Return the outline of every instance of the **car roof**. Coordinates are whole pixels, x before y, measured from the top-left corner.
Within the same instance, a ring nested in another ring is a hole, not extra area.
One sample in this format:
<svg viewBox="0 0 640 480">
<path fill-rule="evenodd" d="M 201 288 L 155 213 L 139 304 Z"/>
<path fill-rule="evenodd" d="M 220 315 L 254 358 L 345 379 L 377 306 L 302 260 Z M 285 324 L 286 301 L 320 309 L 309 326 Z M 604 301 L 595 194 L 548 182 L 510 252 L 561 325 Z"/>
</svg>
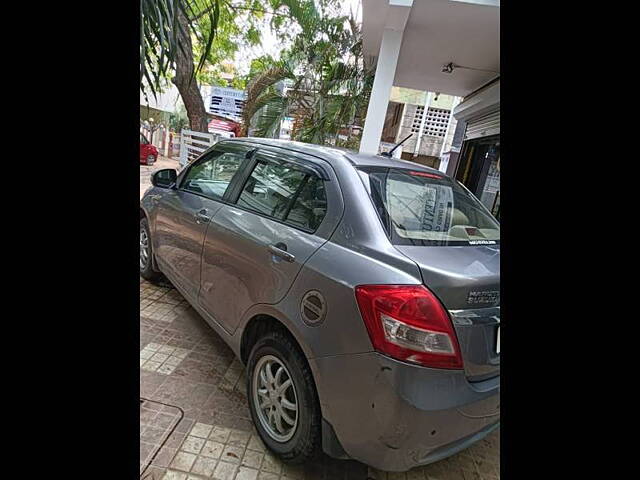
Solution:
<svg viewBox="0 0 640 480">
<path fill-rule="evenodd" d="M 357 167 L 362 166 L 374 166 L 394 168 L 404 168 L 438 174 L 438 175 L 445 176 L 441 171 L 414 162 L 393 158 L 385 157 L 380 155 L 362 154 L 354 151 L 339 147 L 323 146 L 295 141 L 255 137 L 238 137 L 231 139 L 224 139 L 219 142 L 246 142 L 281 148 L 311 155 L 324 159 L 330 163 L 347 161 L 351 164 Z"/>
</svg>

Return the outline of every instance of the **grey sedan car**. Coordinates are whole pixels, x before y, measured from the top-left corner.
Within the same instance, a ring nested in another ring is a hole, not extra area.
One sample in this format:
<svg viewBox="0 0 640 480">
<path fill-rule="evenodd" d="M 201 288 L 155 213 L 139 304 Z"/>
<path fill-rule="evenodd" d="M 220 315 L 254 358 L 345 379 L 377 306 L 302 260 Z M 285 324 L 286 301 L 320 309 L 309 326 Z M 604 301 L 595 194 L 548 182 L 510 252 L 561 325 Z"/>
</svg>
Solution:
<svg viewBox="0 0 640 480">
<path fill-rule="evenodd" d="M 498 222 L 464 186 L 436 170 L 400 160 L 287 141 L 245 138 L 220 141 L 179 173 L 169 169 L 156 171 L 140 205 L 140 275 L 153 282 L 163 273 L 199 313 L 228 344 L 247 368 L 247 398 L 255 426 L 265 444 L 285 461 L 298 464 L 323 451 L 334 457 L 355 459 L 382 470 L 403 471 L 447 457 L 473 444 L 498 427 L 500 415 L 500 230 Z"/>
</svg>

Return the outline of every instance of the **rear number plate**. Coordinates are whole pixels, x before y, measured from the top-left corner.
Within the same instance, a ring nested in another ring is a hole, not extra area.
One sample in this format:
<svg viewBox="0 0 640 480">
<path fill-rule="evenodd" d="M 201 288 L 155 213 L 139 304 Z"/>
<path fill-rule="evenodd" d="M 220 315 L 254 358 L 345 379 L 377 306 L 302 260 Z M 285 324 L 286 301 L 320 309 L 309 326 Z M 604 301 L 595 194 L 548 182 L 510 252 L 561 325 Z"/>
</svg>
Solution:
<svg viewBox="0 0 640 480">
<path fill-rule="evenodd" d="M 500 326 L 498 326 L 497 331 L 496 351 L 496 353 L 500 354 Z"/>
</svg>

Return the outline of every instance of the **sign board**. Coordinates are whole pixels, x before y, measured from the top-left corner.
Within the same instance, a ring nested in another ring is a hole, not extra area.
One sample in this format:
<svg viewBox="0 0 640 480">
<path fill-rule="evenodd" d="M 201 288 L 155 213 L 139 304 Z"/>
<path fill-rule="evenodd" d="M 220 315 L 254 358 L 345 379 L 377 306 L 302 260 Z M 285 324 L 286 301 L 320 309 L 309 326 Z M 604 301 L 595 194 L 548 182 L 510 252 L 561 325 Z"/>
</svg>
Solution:
<svg viewBox="0 0 640 480">
<path fill-rule="evenodd" d="M 244 91 L 225 87 L 219 87 L 215 86 L 211 88 L 210 113 L 237 120 L 240 120 L 243 110 L 246 98 L 246 94 Z"/>
</svg>

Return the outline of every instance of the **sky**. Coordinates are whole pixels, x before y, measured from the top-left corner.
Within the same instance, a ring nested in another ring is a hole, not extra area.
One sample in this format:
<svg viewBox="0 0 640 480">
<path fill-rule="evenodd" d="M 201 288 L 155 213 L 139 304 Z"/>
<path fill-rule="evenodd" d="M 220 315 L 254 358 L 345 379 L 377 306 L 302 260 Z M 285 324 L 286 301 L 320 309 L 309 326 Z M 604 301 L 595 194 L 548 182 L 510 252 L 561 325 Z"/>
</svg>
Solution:
<svg viewBox="0 0 640 480">
<path fill-rule="evenodd" d="M 248 74 L 251 60 L 263 55 L 268 54 L 278 59 L 280 51 L 284 48 L 270 29 L 267 24 L 261 31 L 262 39 L 262 45 L 250 48 L 248 53 L 246 48 L 236 54 L 234 63 L 238 69 L 240 74 Z M 342 13 L 346 15 L 353 11 L 355 14 L 357 23 L 361 23 L 362 19 L 362 8 L 361 6 L 362 0 L 342 0 L 341 4 L 342 8 Z"/>
</svg>

